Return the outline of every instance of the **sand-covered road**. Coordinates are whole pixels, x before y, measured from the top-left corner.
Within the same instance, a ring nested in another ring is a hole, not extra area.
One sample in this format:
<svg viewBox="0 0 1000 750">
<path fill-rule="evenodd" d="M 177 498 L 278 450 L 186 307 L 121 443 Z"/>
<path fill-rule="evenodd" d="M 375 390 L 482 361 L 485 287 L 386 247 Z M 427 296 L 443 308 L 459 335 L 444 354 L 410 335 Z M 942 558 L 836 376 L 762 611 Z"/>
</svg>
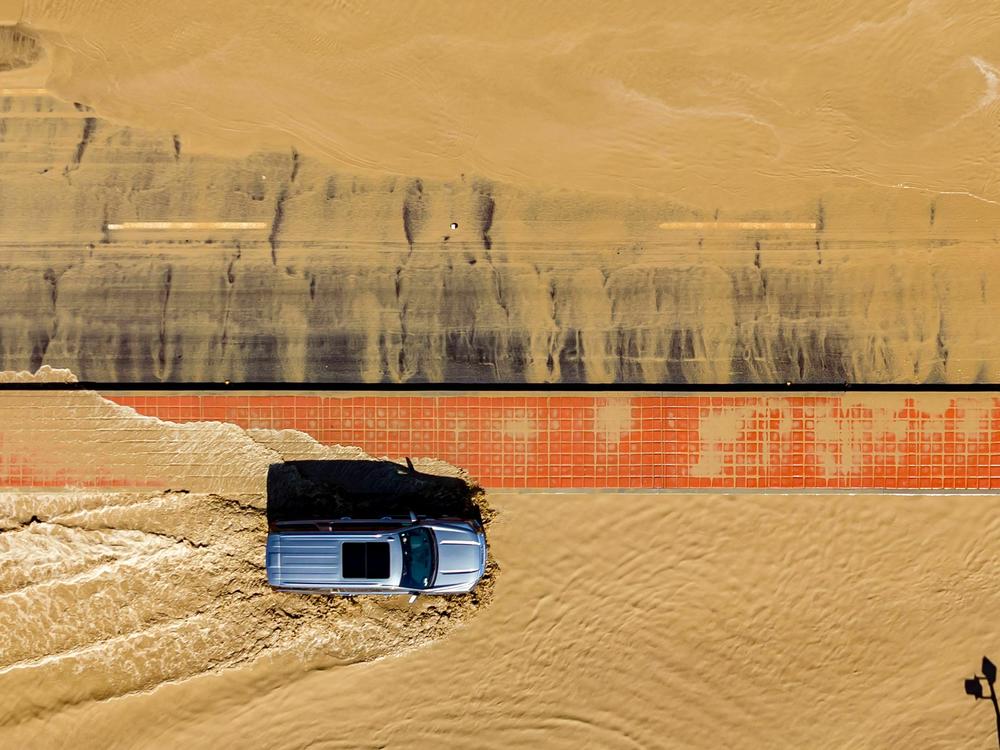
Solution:
<svg viewBox="0 0 1000 750">
<path fill-rule="evenodd" d="M 5 718 L 0 737 L 7 746 L 44 748 L 71 741 L 76 748 L 192 747 L 564 747 L 989 748 L 995 741 L 991 711 L 963 695 L 961 680 L 976 668 L 982 655 L 1000 653 L 995 628 L 1000 602 L 993 580 L 998 560 L 996 504 L 992 499 L 821 496 L 595 495 L 504 495 L 493 499 L 500 512 L 489 539 L 501 568 L 492 605 L 447 634 L 409 622 L 405 605 L 357 630 L 358 610 L 368 613 L 373 605 L 324 605 L 263 594 L 256 604 L 245 599 L 262 588 L 252 575 L 243 513 L 227 502 L 186 498 L 194 518 L 193 543 L 227 528 L 232 540 L 202 549 L 147 535 L 138 541 L 119 530 L 116 567 L 91 585 L 96 594 L 59 611 L 55 590 L 84 584 L 70 565 L 85 537 L 93 555 L 115 540 L 111 532 L 77 531 L 77 542 L 60 549 L 61 570 L 50 569 L 47 599 L 26 592 L 19 613 L 7 606 L 4 620 L 25 637 L 19 658 L 55 656 L 99 629 L 123 628 L 200 602 L 208 610 L 183 646 L 150 628 L 146 651 L 164 656 L 135 665 L 147 688 L 166 678 L 189 678 L 109 701 L 106 686 L 129 667 L 124 639 L 110 640 L 75 671 L 61 661 L 0 673 Z M 344 648 L 397 646 L 416 630 L 423 648 L 350 667 L 331 663 Z M 175 523 L 161 501 L 137 505 L 130 515 L 136 527 L 161 530 Z M 26 532 L 55 545 L 67 529 L 42 527 Z M 283 608 L 306 615 L 274 629 L 274 618 Z M 50 628 L 33 618 L 61 613 Z"/>
<path fill-rule="evenodd" d="M 419 2 L 391 15 L 303 1 L 248 11 L 243 3 L 177 4 L 139 11 L 124 5 L 27 0 L 0 6 L 0 18 L 22 22 L 0 35 L 0 145 L 0 368 L 68 367 L 85 380 L 109 382 L 282 382 L 961 383 L 997 381 L 997 182 L 997 61 L 988 58 L 1000 25 L 983 21 L 983 7 L 885 3 L 882 8 L 734 11 L 700 3 L 664 11 L 656 2 L 615 9 L 611 26 L 594 9 L 521 6 L 509 13 L 476 2 L 459 12 L 449 4 Z"/>
<path fill-rule="evenodd" d="M 0 370 L 67 367 L 87 381 L 802 383 L 998 383 L 998 290 L 1000 23 L 994 6 L 945 0 L 746 5 L 728 3 L 412 2 L 388 12 L 374 4 L 285 0 L 149 3 L 1 0 L 0 62 Z M 71 420 L 96 426 L 91 436 L 31 430 L 43 398 L 4 410 L 6 450 L 29 485 L 35 458 L 67 485 L 93 477 L 104 489 L 11 489 L 0 495 L 0 746 L 22 748 L 603 748 L 995 748 L 993 716 L 961 691 L 984 654 L 1000 659 L 996 497 L 510 493 L 490 497 L 491 577 L 481 596 L 443 602 L 334 601 L 279 595 L 267 589 L 261 564 L 272 466 L 303 460 L 367 462 L 360 448 L 323 447 L 302 433 L 159 422 L 77 391 L 65 396 Z M 473 477 L 429 458 L 417 467 L 456 483 L 485 508 Z"/>
</svg>

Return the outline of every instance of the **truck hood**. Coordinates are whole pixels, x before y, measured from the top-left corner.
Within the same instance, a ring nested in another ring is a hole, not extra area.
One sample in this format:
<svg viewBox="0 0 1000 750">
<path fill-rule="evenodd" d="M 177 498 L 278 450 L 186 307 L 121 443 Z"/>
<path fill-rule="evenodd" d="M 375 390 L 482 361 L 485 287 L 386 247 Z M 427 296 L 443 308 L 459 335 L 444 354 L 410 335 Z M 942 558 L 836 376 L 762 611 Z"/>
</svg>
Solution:
<svg viewBox="0 0 1000 750">
<path fill-rule="evenodd" d="M 442 525 L 434 524 L 433 529 L 436 537 L 437 553 L 437 569 L 434 584 L 434 589 L 445 588 L 457 591 L 470 591 L 484 574 L 486 560 L 486 549 L 484 535 L 464 525 Z"/>
</svg>

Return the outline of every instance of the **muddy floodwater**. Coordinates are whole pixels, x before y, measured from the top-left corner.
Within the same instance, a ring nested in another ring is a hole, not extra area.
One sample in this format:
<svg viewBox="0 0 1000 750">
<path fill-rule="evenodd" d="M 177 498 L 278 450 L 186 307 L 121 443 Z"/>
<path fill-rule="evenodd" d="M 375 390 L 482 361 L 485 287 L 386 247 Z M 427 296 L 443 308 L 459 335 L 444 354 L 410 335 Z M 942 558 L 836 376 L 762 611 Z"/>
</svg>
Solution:
<svg viewBox="0 0 1000 750">
<path fill-rule="evenodd" d="M 807 7 L 795 2 L 739 10 L 717 3 L 520 5 L 414 3 L 393 11 L 299 1 L 279 6 L 180 2 L 157 8 L 28 0 L 0 6 L 0 20 L 18 21 L 0 39 L 1 166 L 0 369 L 70 368 L 85 380 L 109 382 L 820 383 L 977 383 L 997 380 L 997 185 L 998 17 L 980 4 L 921 2 Z"/>
<path fill-rule="evenodd" d="M 322 446 L 301 432 L 250 429 L 213 422 L 166 423 L 84 391 L 5 395 L 0 413 L 5 458 L 46 467 L 44 475 L 155 487 L 0 490 L 0 745 L 43 749 L 71 742 L 79 748 L 372 746 L 545 747 L 989 747 L 993 718 L 962 694 L 960 678 L 996 647 L 997 502 L 993 496 L 606 494 L 484 492 L 460 468 L 416 456 L 416 473 L 348 446 Z M 299 501 L 318 504 L 332 517 L 368 512 L 392 495 L 423 509 L 466 506 L 484 517 L 490 549 L 488 575 L 473 595 L 438 600 L 332 599 L 276 593 L 266 585 L 263 557 L 267 523 Z M 44 380 L 71 375 L 46 370 Z"/>
<path fill-rule="evenodd" d="M 256 514 L 227 499 L 197 496 L 4 497 L 5 508 L 36 508 L 47 519 L 0 534 L 4 558 L 33 562 L 31 584 L 22 565 L 4 566 L 0 611 L 6 634 L 0 645 L 0 737 L 10 747 L 52 747 L 71 738 L 75 747 L 360 747 L 719 747 L 990 747 L 993 718 L 962 693 L 960 680 L 996 642 L 994 623 L 1000 612 L 994 577 L 997 508 L 992 500 L 845 496 L 515 495 L 502 495 L 489 541 L 501 568 L 493 601 L 455 628 L 437 607 L 336 602 L 269 593 L 262 581 L 262 531 Z"/>
<path fill-rule="evenodd" d="M 0 493 L 0 744 L 42 748 L 62 743 L 67 737 L 36 729 L 85 706 L 120 704 L 170 685 L 248 669 L 272 689 L 312 673 L 408 653 L 447 634 L 491 604 L 498 568 L 494 556 L 488 561 L 486 575 L 472 595 L 429 597 L 412 604 L 398 598 L 364 597 L 354 599 L 278 594 L 266 584 L 264 552 L 268 523 L 285 519 L 414 513 L 481 519 L 488 533 L 494 516 L 484 492 L 460 469 L 429 458 L 414 457 L 415 467 L 366 455 L 359 448 L 321 445 L 300 431 L 246 430 L 216 421 L 181 425 L 145 417 L 87 391 L 6 395 L 0 401 L 0 465 L 45 467 L 63 478 L 64 487 Z M 9 372 L 0 382 L 71 380 L 70 373 L 44 370 L 39 378 Z M 111 734 L 86 740 L 96 746 L 135 746 L 132 740 Z M 82 481 L 92 481 L 112 489 L 83 489 Z"/>
<path fill-rule="evenodd" d="M 1000 190 L 1000 11 L 991 4 L 934 0 L 862 3 L 590 2 L 318 2 L 0 0 L 0 383 L 72 377 L 110 383 L 349 383 L 924 384 L 997 383 Z M 423 455 L 409 473 L 400 456 L 376 457 L 292 431 L 246 430 L 230 423 L 165 423 L 82 390 L 24 394 L 0 404 L 3 450 L 23 486 L 0 487 L 0 746 L 16 748 L 585 747 L 994 748 L 994 716 L 961 692 L 983 655 L 1000 656 L 995 497 L 488 493 L 463 469 Z M 440 601 L 337 600 L 279 594 L 266 587 L 262 550 L 275 495 L 337 508 L 374 506 L 347 488 L 372 478 L 379 494 L 482 513 L 492 553 L 487 578 L 474 595 Z M 706 438 L 726 443 L 739 415 L 706 423 Z M 305 462 L 320 462 L 339 483 L 310 476 Z M 856 436 L 829 433 L 824 444 L 852 444 Z M 32 466 L 54 486 L 31 487 Z M 622 431 L 621 419 L 607 414 L 606 432 Z"/>
</svg>

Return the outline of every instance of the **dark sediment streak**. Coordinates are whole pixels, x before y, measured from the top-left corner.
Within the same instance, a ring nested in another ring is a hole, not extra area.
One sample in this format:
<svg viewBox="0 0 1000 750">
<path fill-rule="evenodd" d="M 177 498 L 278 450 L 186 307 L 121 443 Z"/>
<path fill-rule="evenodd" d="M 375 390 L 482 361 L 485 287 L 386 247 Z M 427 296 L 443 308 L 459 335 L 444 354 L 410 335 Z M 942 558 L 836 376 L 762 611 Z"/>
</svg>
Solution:
<svg viewBox="0 0 1000 750">
<path fill-rule="evenodd" d="M 239 274 L 231 273 L 232 247 L 201 246 L 197 255 L 112 246 L 104 251 L 32 250 L 0 264 L 0 291 L 7 303 L 0 317 L 0 369 L 13 370 L 50 366 L 71 368 L 81 379 L 127 383 L 203 381 L 540 383 L 551 382 L 694 383 L 980 382 L 996 379 L 989 353 L 1000 346 L 991 297 L 969 299 L 961 293 L 1000 271 L 985 252 L 974 265 L 963 251 L 937 250 L 935 268 L 910 280 L 908 253 L 900 253 L 892 264 L 833 259 L 820 268 L 788 261 L 770 270 L 766 291 L 749 256 L 743 265 L 668 261 L 620 266 L 607 275 L 583 273 L 564 262 L 495 261 L 491 264 L 410 264 L 390 273 L 378 257 L 365 260 L 363 252 L 326 253 L 289 246 L 282 251 L 289 266 L 273 266 L 267 242 L 241 249 Z M 498 277 L 504 290 L 502 307 L 495 291 Z"/>
<path fill-rule="evenodd" d="M 0 370 L 68 367 L 83 380 L 109 382 L 365 382 L 717 384 L 997 382 L 1000 328 L 994 324 L 1000 263 L 979 215 L 938 197 L 930 227 L 925 199 L 916 193 L 884 200 L 867 225 L 856 216 L 857 194 L 804 198 L 802 215 L 816 218 L 815 231 L 664 232 L 657 222 L 704 220 L 695 210 L 666 203 L 621 202 L 583 195 L 531 193 L 474 179 L 435 184 L 410 177 L 363 177 L 332 173 L 318 161 L 284 153 L 259 153 L 238 161 L 186 154 L 172 133 L 152 134 L 108 123 L 81 119 L 79 108 L 43 97 L 4 100 L 7 148 L 0 158 L 0 224 Z M 108 228 L 129 221 L 257 222 L 264 229 L 132 232 Z M 86 159 L 73 159 L 73 180 L 51 180 L 38 163 L 85 151 Z M 797 216 L 773 214 L 778 223 Z"/>
</svg>

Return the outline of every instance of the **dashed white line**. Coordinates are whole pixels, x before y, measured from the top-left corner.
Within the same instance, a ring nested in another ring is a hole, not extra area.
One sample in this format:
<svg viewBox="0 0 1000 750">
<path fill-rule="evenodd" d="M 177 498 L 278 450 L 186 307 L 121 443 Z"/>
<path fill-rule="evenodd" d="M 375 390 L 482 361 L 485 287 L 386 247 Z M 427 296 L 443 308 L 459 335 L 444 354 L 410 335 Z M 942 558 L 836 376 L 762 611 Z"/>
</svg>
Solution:
<svg viewBox="0 0 1000 750">
<path fill-rule="evenodd" d="M 795 229 L 814 230 L 818 227 L 815 222 L 665 222 L 658 225 L 662 229 L 720 229 L 724 230 L 739 229 L 755 230 L 772 229 Z"/>
<path fill-rule="evenodd" d="M 134 222 L 108 223 L 106 227 L 108 231 L 125 230 L 193 230 L 218 229 L 265 229 L 270 226 L 265 222 L 180 222 L 158 221 L 148 221 L 146 222 Z"/>
<path fill-rule="evenodd" d="M 0 96 L 14 97 L 19 96 L 33 96 L 48 95 L 48 90 L 44 88 L 0 88 Z"/>
</svg>

